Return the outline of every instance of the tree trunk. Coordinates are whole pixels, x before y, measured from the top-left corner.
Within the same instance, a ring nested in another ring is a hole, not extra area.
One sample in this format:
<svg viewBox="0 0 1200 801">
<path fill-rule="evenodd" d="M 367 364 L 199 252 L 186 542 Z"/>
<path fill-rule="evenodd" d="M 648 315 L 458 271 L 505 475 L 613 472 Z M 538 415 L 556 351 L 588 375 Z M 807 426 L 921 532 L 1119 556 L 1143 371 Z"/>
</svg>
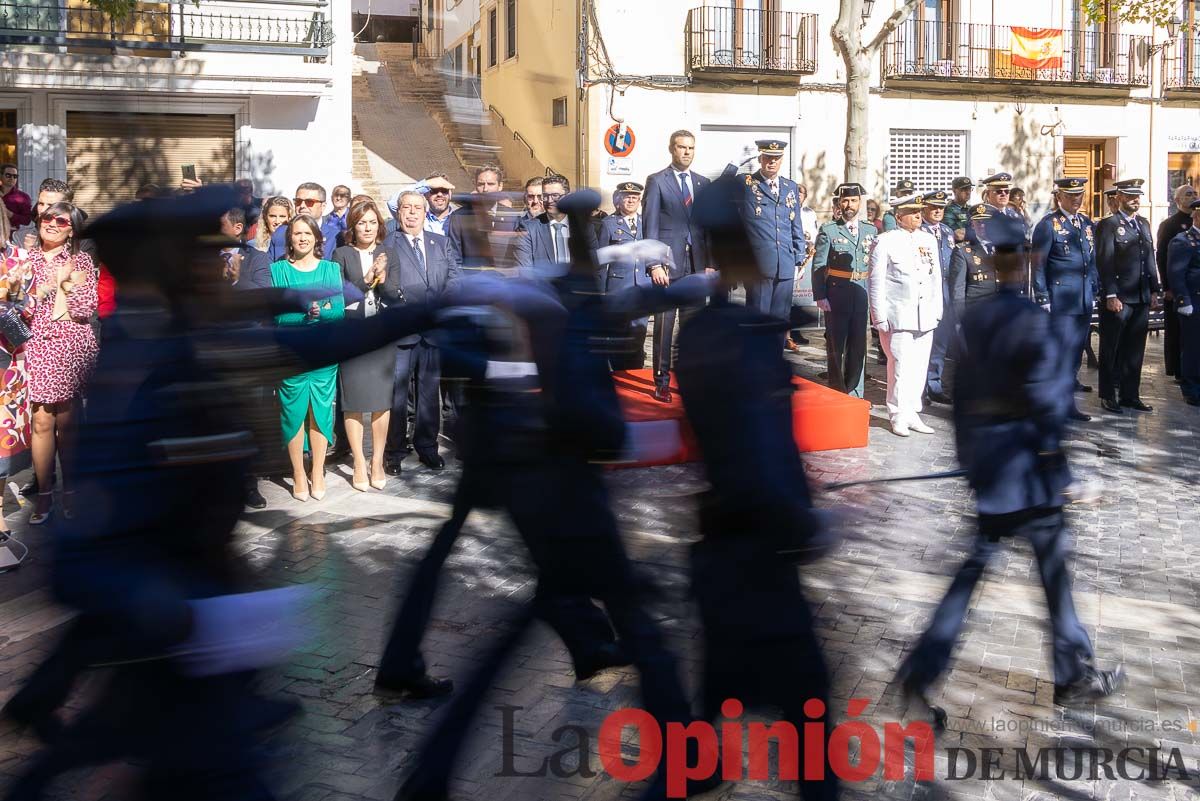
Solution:
<svg viewBox="0 0 1200 801">
<path fill-rule="evenodd" d="M 845 181 L 849 183 L 858 183 L 867 186 L 869 173 L 868 156 L 869 110 L 869 94 L 871 71 L 871 61 L 867 58 L 846 59 L 847 75 L 847 123 L 845 145 Z"/>
</svg>

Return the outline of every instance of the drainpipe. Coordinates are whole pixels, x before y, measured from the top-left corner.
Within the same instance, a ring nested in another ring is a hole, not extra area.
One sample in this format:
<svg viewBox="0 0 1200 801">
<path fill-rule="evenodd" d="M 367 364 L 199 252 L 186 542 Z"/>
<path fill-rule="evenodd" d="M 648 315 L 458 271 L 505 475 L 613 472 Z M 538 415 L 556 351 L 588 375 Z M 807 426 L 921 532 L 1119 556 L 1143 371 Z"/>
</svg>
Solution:
<svg viewBox="0 0 1200 801">
<path fill-rule="evenodd" d="M 586 133 L 587 95 L 588 91 L 586 87 L 588 70 L 587 50 L 586 48 L 588 32 L 585 5 L 590 0 L 575 0 L 577 38 L 576 43 L 577 52 L 576 109 L 575 162 L 576 170 L 575 187 L 583 186 L 587 179 L 587 137 Z"/>
</svg>

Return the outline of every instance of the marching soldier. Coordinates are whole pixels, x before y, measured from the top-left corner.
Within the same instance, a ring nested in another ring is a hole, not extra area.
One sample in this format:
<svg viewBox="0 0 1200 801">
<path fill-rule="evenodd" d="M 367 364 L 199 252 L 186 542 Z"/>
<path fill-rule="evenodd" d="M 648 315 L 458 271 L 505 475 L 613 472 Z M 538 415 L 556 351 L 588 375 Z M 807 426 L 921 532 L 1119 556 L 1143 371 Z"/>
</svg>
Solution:
<svg viewBox="0 0 1200 801">
<path fill-rule="evenodd" d="M 953 312 L 949 278 L 954 248 L 954 232 L 942 221 L 949 202 L 949 195 L 943 190 L 924 194 L 923 200 L 921 229 L 933 235 L 938 244 L 938 261 L 943 301 L 942 319 L 935 331 L 927 373 L 926 392 L 932 402 L 950 404 L 950 399 L 944 392 L 943 376 L 946 357 L 956 337 L 957 321 Z"/>
<path fill-rule="evenodd" d="M 1096 263 L 1105 297 L 1101 304 L 1100 318 L 1099 391 L 1102 407 L 1109 412 L 1120 414 L 1125 407 L 1145 412 L 1152 412 L 1152 407 L 1141 400 L 1139 389 L 1148 325 L 1150 307 L 1157 304 L 1161 289 L 1156 271 L 1155 253 L 1148 220 L 1138 215 L 1143 179 L 1116 181 L 1117 211 L 1096 224 Z"/>
<path fill-rule="evenodd" d="M 995 208 L 983 203 L 973 206 L 970 214 L 971 226 L 967 231 L 965 241 L 957 246 L 952 257 L 949 283 L 956 319 L 960 324 L 972 307 L 980 301 L 996 293 L 1000 287 L 994 267 L 993 252 L 989 230 L 990 221 L 1001 217 Z"/>
<path fill-rule="evenodd" d="M 955 242 L 961 242 L 965 240 L 970 221 L 970 199 L 974 185 L 969 177 L 961 176 L 954 179 L 951 186 L 953 197 L 952 201 L 947 205 L 943 222 L 950 228 L 954 235 Z"/>
<path fill-rule="evenodd" d="M 867 257 L 877 232 L 873 225 L 859 220 L 860 207 L 864 190 L 858 183 L 841 184 L 835 191 L 840 219 L 822 225 L 817 235 L 812 281 L 815 303 L 826 315 L 827 362 L 830 387 L 859 398 L 863 398 L 868 314 L 867 277 Z"/>
<path fill-rule="evenodd" d="M 631 181 L 620 183 L 614 196 L 615 213 L 601 220 L 597 246 L 619 245 L 643 239 L 643 226 L 639 210 L 644 187 L 640 184 Z M 603 284 L 602 289 L 607 294 L 637 286 L 647 286 L 651 283 L 646 264 L 641 260 L 611 262 L 600 274 Z M 644 351 L 648 318 L 641 318 L 631 322 L 631 339 L 628 357 L 611 359 L 613 368 L 621 370 L 642 369 L 645 360 Z"/>
<path fill-rule="evenodd" d="M 760 169 L 744 179 L 746 195 L 743 210 L 751 248 L 760 270 L 761 281 L 746 283 L 746 304 L 765 314 L 784 319 L 789 318 L 795 277 L 808 257 L 800 212 L 800 198 L 797 184 L 780 174 L 786 141 L 758 139 Z"/>
<path fill-rule="evenodd" d="M 1178 304 L 1177 308 L 1180 324 L 1180 337 L 1181 353 L 1179 365 L 1180 384 L 1186 402 L 1193 406 L 1200 406 L 1200 317 L 1194 312 L 1194 299 L 1200 298 L 1200 200 L 1195 200 L 1189 205 L 1192 215 L 1192 226 L 1176 236 L 1169 245 L 1167 256 L 1171 288 Z"/>
<path fill-rule="evenodd" d="M 1055 194 L 1059 208 L 1041 220 L 1033 232 L 1031 262 L 1035 300 L 1055 317 L 1056 327 L 1068 345 L 1064 353 L 1066 368 L 1075 376 L 1074 391 L 1091 392 L 1091 387 L 1079 383 L 1077 375 L 1085 345 L 1088 339 L 1098 277 L 1096 267 L 1093 223 L 1087 216 L 1079 212 L 1087 182 L 1085 177 L 1069 177 L 1056 180 Z M 1072 403 L 1070 419 L 1085 422 L 1092 419 Z"/>
<path fill-rule="evenodd" d="M 916 186 L 914 182 L 908 179 L 899 179 L 889 196 L 890 202 L 913 195 L 917 192 Z M 898 227 L 895 215 L 891 208 L 882 215 L 883 225 L 883 232 L 893 230 Z"/>
<path fill-rule="evenodd" d="M 1019 211 L 1010 204 L 1012 189 L 1012 174 L 1005 172 L 1000 172 L 985 178 L 980 182 L 983 189 L 981 195 L 984 202 L 994 207 L 1002 214 L 1022 222 L 1024 222 L 1023 218 Z"/>
</svg>

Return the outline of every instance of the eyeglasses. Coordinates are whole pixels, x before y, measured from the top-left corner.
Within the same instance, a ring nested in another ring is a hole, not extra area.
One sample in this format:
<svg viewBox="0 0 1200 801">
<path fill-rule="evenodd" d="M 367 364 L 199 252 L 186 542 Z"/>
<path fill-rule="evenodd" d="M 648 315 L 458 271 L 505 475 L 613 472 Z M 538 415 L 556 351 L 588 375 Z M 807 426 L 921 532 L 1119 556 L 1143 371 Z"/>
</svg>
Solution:
<svg viewBox="0 0 1200 801">
<path fill-rule="evenodd" d="M 323 201 L 318 199 L 308 198 L 309 199 L 294 198 L 293 201 L 294 205 L 298 207 L 303 205 L 309 208 L 312 208 L 323 205 Z"/>
<path fill-rule="evenodd" d="M 334 199 L 348 199 L 352 196 L 347 193 L 336 193 L 333 195 Z"/>
<path fill-rule="evenodd" d="M 429 194 L 434 195 L 450 195 L 450 189 L 438 188 L 434 188 L 429 190 Z"/>
<path fill-rule="evenodd" d="M 995 189 L 989 190 L 997 194 L 1010 194 L 1012 190 L 1008 189 L 997 188 Z"/>
<path fill-rule="evenodd" d="M 52 223 L 61 228 L 67 228 L 71 227 L 71 222 L 70 218 L 63 216 L 58 216 L 50 214 L 43 214 L 40 218 L 41 223 Z"/>
<path fill-rule="evenodd" d="M 564 197 L 565 193 L 560 192 L 558 193 L 543 193 L 542 197 L 543 200 L 552 201 L 550 200 L 556 201 Z"/>
<path fill-rule="evenodd" d="M 541 194 L 526 194 L 524 198 L 528 201 L 538 201 L 542 200 L 544 196 Z"/>
<path fill-rule="evenodd" d="M 19 177 L 19 174 L 16 172 L 3 172 L 3 178 L 12 178 L 14 179 Z"/>
</svg>

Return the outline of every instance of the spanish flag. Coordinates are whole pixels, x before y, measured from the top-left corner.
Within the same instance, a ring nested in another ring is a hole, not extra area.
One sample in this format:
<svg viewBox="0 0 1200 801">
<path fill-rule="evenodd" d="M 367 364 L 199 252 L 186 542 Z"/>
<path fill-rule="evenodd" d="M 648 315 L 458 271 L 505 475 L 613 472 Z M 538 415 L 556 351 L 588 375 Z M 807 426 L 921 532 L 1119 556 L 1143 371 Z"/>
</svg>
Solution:
<svg viewBox="0 0 1200 801">
<path fill-rule="evenodd" d="M 1062 69 L 1064 47 L 1063 40 L 1063 30 L 1057 29 L 1011 27 L 1011 62 L 1013 66 L 1031 69 Z"/>
</svg>

